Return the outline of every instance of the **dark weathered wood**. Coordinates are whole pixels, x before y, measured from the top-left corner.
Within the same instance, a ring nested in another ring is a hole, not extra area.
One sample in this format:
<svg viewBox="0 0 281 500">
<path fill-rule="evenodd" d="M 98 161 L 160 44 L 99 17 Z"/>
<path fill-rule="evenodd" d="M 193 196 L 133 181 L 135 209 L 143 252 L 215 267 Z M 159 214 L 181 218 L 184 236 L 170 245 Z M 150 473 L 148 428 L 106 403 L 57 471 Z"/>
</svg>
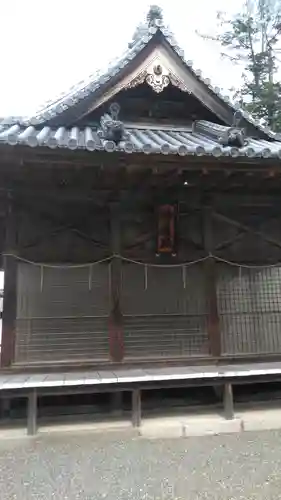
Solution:
<svg viewBox="0 0 281 500">
<path fill-rule="evenodd" d="M 224 249 L 235 243 L 243 238 L 247 232 L 250 232 L 255 231 L 255 234 L 258 234 L 261 238 L 263 233 L 256 230 L 252 229 L 245 225 L 244 229 L 240 227 L 239 228 L 237 227 L 239 230 L 238 234 L 222 242 L 215 246 L 214 251 L 219 251 Z M 266 212 L 266 216 L 263 215 L 259 221 L 259 227 L 263 225 L 264 224 L 268 224 L 273 221 L 281 218 L 281 215 L 279 209 L 277 215 L 276 213 L 268 215 L 266 210 L 262 210 Z M 236 222 L 238 221 L 232 221 L 232 223 L 229 222 L 229 220 L 224 220 L 224 222 L 227 222 L 236 227 Z M 218 217 L 223 217 L 225 216 L 221 215 L 220 216 L 216 213 L 215 215 Z M 277 246 L 279 246 L 278 244 L 277 242 Z M 272 241 L 269 242 L 272 243 Z"/>
<path fill-rule="evenodd" d="M 2 419 L 6 419 L 10 418 L 11 400 L 10 398 L 4 395 L 2 395 L 0 401 L 0 418 Z"/>
<path fill-rule="evenodd" d="M 232 420 L 234 417 L 234 406 L 233 395 L 232 384 L 227 382 L 224 386 L 224 410 L 225 418 L 228 420 Z"/>
<path fill-rule="evenodd" d="M 214 259 L 210 258 L 205 262 L 206 284 L 206 288 L 208 308 L 208 314 L 207 325 L 210 344 L 210 348 L 211 354 L 215 357 L 219 357 L 221 354 L 221 345 L 220 326 L 217 301 L 216 280 L 216 264 Z M 212 253 L 213 249 L 213 239 L 212 216 L 212 209 L 210 205 L 203 208 L 203 238 L 206 254 Z"/>
<path fill-rule="evenodd" d="M 133 427 L 140 427 L 141 425 L 141 391 L 140 389 L 136 389 L 132 391 L 132 423 Z"/>
<path fill-rule="evenodd" d="M 68 168 L 70 170 L 76 167 L 80 168 L 82 166 L 88 169 L 99 168 L 102 166 L 116 172 L 119 166 L 134 166 L 134 168 L 154 168 L 157 164 L 161 168 L 166 167 L 174 169 L 176 164 L 181 169 L 191 171 L 195 169 L 201 169 L 220 170 L 224 173 L 226 169 L 230 169 L 236 172 L 241 171 L 241 173 L 251 172 L 255 174 L 262 171 L 267 174 L 269 168 L 274 167 L 277 172 L 280 171 L 280 167 L 276 162 L 276 158 L 250 158 L 240 157 L 236 158 L 230 157 L 213 158 L 212 156 L 202 159 L 202 157 L 193 157 L 191 161 L 186 162 L 186 157 L 181 157 L 174 155 L 166 155 L 152 154 L 148 156 L 143 154 L 109 153 L 101 151 L 90 152 L 81 150 L 71 151 L 67 149 L 58 153 L 57 149 L 53 151 L 46 147 L 32 148 L 28 148 L 25 146 L 17 146 L 17 148 L 12 148 L 3 144 L 1 147 L 1 162 L 2 170 L 8 172 L 18 172 L 22 171 L 23 167 L 30 168 L 39 171 Z"/>
<path fill-rule="evenodd" d="M 111 412 L 113 416 L 117 417 L 122 415 L 123 409 L 123 392 L 119 391 L 120 392 L 116 391 L 111 394 Z"/>
<path fill-rule="evenodd" d="M 30 393 L 28 397 L 27 421 L 27 434 L 31 436 L 32 436 L 36 435 L 37 431 L 37 393 L 36 389 L 33 389 Z"/>
<path fill-rule="evenodd" d="M 16 325 L 17 292 L 17 259 L 13 256 L 16 254 L 17 238 L 17 230 L 16 215 L 11 202 L 6 219 L 5 254 L 3 261 L 4 275 L 4 294 L 2 320 L 2 335 L 1 358 L 1 368 L 8 367 L 13 363 L 15 347 Z"/>
<path fill-rule="evenodd" d="M 110 208 L 110 214 L 111 236 L 111 250 L 114 255 L 120 255 L 121 251 L 121 228 L 120 209 L 120 205 L 117 201 L 116 203 L 111 203 Z M 114 303 L 119 301 L 120 293 L 121 279 L 121 262 L 119 258 L 112 260 L 111 279 L 111 285 L 112 299 Z"/>
<path fill-rule="evenodd" d="M 244 224 L 216 212 L 215 211 L 214 216 L 218 219 L 242 230 L 242 231 L 250 233 L 259 237 L 266 242 L 278 247 L 280 250 L 281 248 L 281 241 L 277 240 L 276 239 L 269 236 L 265 233 L 261 231 L 257 231 L 254 229 Z"/>
<path fill-rule="evenodd" d="M 11 366 L 14 359 L 15 341 L 16 331 L 16 308 L 17 294 L 16 290 L 17 282 L 17 262 L 15 258 L 11 256 L 4 256 L 4 273 L 5 277 L 4 288 L 3 311 L 2 316 L 2 334 L 1 357 L 1 366 L 2 368 Z"/>
<path fill-rule="evenodd" d="M 219 252 L 217 251 L 223 250 L 230 246 L 239 241 L 245 236 L 245 232 L 242 233 L 242 232 L 237 235 L 224 241 L 215 246 L 214 251 Z"/>
<path fill-rule="evenodd" d="M 52 215 L 49 211 L 44 210 L 38 205 L 36 211 L 42 220 L 50 223 L 54 225 L 54 229 L 50 231 L 58 233 L 68 230 L 76 235 L 81 239 L 86 241 L 92 245 L 97 246 L 98 242 L 88 234 L 77 228 L 75 224 L 69 223 L 61 218 L 61 216 L 56 216 Z M 80 221 L 84 222 L 86 217 L 88 216 L 88 208 L 84 213 L 79 216 Z M 34 213 L 34 206 L 29 211 L 30 214 Z M 40 243 L 45 236 L 45 235 L 41 237 L 41 241 L 36 241 L 35 244 Z M 31 242 L 31 246 L 34 244 Z M 27 209 L 28 203 L 26 207 Z"/>
<path fill-rule="evenodd" d="M 124 354 L 123 323 L 120 301 L 121 277 L 121 271 L 122 261 L 118 257 L 114 257 L 111 262 L 110 282 L 111 292 L 111 310 L 109 326 L 110 326 L 109 339 L 109 346 L 111 359 L 114 361 L 122 361 Z M 111 251 L 113 255 L 121 255 L 121 240 L 120 207 L 118 201 L 110 204 L 111 239 Z"/>
<path fill-rule="evenodd" d="M 214 394 L 218 402 L 221 403 L 223 400 L 223 393 L 224 395 L 223 386 L 221 385 L 214 385 L 213 388 Z"/>
</svg>

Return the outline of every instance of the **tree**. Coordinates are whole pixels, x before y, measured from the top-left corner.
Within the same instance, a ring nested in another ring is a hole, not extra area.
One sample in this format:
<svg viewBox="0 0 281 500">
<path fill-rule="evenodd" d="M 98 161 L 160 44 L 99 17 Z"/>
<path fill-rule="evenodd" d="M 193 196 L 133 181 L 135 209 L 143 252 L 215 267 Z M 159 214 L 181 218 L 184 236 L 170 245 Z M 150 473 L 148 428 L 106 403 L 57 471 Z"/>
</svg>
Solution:
<svg viewBox="0 0 281 500">
<path fill-rule="evenodd" d="M 226 19 L 222 13 L 217 14 L 221 32 L 216 37 L 204 36 L 204 38 L 218 41 L 224 49 L 223 56 L 228 58 L 235 63 L 243 64 L 244 69 L 242 77 L 243 81 L 241 88 L 235 92 L 235 98 L 239 100 L 242 107 L 269 126 L 274 130 L 281 130 L 281 84 L 277 78 L 279 43 L 281 35 L 281 0 L 244 0 L 243 10 L 231 19 Z"/>
</svg>

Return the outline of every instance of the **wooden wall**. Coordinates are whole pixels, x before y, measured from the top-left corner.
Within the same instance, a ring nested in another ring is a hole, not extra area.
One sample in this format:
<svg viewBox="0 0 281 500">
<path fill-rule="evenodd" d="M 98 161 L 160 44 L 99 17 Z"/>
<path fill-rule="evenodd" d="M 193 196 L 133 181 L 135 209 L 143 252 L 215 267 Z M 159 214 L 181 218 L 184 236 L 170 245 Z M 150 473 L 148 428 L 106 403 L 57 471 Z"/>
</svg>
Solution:
<svg viewBox="0 0 281 500">
<path fill-rule="evenodd" d="M 239 266 L 268 265 L 281 262 L 281 218 L 279 206 L 275 198 L 268 196 L 266 207 L 250 194 L 242 206 L 239 194 L 226 204 L 226 194 L 206 199 L 202 197 L 195 204 L 187 195 L 178 205 L 177 233 L 178 237 L 178 251 L 175 257 L 160 258 L 155 255 L 156 234 L 155 197 L 147 198 L 140 203 L 131 198 L 130 205 L 114 202 L 118 210 L 118 239 L 113 237 L 112 212 L 108 203 L 72 204 L 59 203 L 17 212 L 17 238 L 15 251 L 21 257 L 38 263 L 65 264 L 83 264 L 90 263 L 117 253 L 129 260 L 142 261 L 142 265 L 126 261 L 116 267 L 117 258 L 110 263 L 65 270 L 19 263 L 17 274 L 16 338 L 14 363 L 92 362 L 105 363 L 112 361 L 110 324 L 114 307 L 113 289 L 118 291 L 118 314 L 122 317 L 117 329 L 122 332 L 122 360 L 130 362 L 152 359 L 158 360 L 228 356 L 281 354 L 280 327 L 281 319 L 281 273 L 279 267 L 271 269 L 255 269 Z M 213 260 L 188 266 L 180 265 L 201 259 L 210 253 L 229 263 Z"/>
</svg>

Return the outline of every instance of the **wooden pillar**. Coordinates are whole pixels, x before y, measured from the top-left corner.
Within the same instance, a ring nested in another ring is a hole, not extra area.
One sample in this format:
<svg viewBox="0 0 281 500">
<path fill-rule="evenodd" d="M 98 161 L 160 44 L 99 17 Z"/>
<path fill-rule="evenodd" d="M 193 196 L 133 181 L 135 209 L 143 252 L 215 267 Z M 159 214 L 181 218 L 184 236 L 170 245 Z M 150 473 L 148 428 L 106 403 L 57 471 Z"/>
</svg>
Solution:
<svg viewBox="0 0 281 500">
<path fill-rule="evenodd" d="M 10 367 L 14 360 L 15 348 L 17 301 L 17 259 L 13 256 L 16 254 L 17 240 L 17 228 L 16 219 L 13 206 L 10 202 L 6 219 L 6 228 L 4 252 L 6 254 L 3 259 L 4 281 L 3 311 L 2 316 L 2 334 L 1 357 L 1 367 Z"/>
<path fill-rule="evenodd" d="M 119 391 L 115 391 L 117 392 L 113 392 L 111 396 L 111 414 L 116 417 L 121 416 L 123 411 L 123 392 Z"/>
<path fill-rule="evenodd" d="M 10 418 L 11 404 L 11 399 L 2 395 L 0 401 L 0 418 L 3 419 L 8 419 Z"/>
<path fill-rule="evenodd" d="M 114 257 L 111 263 L 111 307 L 109 335 L 109 344 L 110 356 L 113 361 L 122 361 L 124 354 L 123 331 L 123 320 L 120 301 L 121 281 L 121 275 L 122 263 L 120 258 Z M 120 212 L 120 206 L 118 202 L 115 202 L 110 205 L 111 239 L 111 250 L 114 255 L 121 255 L 121 235 Z"/>
<path fill-rule="evenodd" d="M 133 427 L 140 427 L 141 425 L 141 390 L 139 389 L 134 389 L 132 393 L 132 423 Z"/>
<path fill-rule="evenodd" d="M 216 284 L 216 264 L 214 258 L 210 258 L 205 262 L 206 286 L 208 309 L 208 315 L 207 326 L 210 345 L 210 352 L 215 357 L 220 357 L 221 353 L 221 346 L 220 327 L 218 310 Z M 211 206 L 204 207 L 203 216 L 203 237 L 205 250 L 207 254 L 211 254 L 213 250 L 213 243 L 212 210 Z"/>
<path fill-rule="evenodd" d="M 222 402 L 223 398 L 223 386 L 219 385 L 214 385 L 213 388 L 214 394 L 216 398 L 219 402 Z"/>
<path fill-rule="evenodd" d="M 27 420 L 27 434 L 31 436 L 36 435 L 37 431 L 37 393 L 36 389 L 33 389 L 29 395 L 28 398 Z"/>
<path fill-rule="evenodd" d="M 224 408 L 225 418 L 228 420 L 232 420 L 234 417 L 234 408 L 233 395 L 232 384 L 227 382 L 224 386 Z"/>
</svg>

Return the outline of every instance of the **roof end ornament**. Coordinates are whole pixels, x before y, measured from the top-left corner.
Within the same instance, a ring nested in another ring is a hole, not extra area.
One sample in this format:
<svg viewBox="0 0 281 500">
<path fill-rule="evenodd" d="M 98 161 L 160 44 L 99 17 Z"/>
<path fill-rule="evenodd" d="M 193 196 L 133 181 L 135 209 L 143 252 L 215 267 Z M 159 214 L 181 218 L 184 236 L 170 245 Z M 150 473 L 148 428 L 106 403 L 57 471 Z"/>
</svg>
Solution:
<svg viewBox="0 0 281 500">
<path fill-rule="evenodd" d="M 100 128 L 97 132 L 98 136 L 102 139 L 109 141 L 113 141 L 115 144 L 119 144 L 119 143 L 127 138 L 127 134 L 126 134 L 123 122 L 119 120 L 120 106 L 119 104 L 115 102 L 110 105 L 109 109 L 109 113 L 105 113 L 100 120 Z"/>
<path fill-rule="evenodd" d="M 156 32 L 158 28 L 164 27 L 162 9 L 156 5 L 152 5 L 149 9 L 148 13 L 146 17 L 146 21 L 139 24 L 136 29 L 133 35 L 132 40 L 128 45 L 129 49 L 133 49 L 134 45 L 141 41 L 147 37 L 149 38 L 150 34 Z"/>
<path fill-rule="evenodd" d="M 219 138 L 219 143 L 224 146 L 236 147 L 241 148 L 246 147 L 249 141 L 246 138 L 246 132 L 244 128 L 240 127 L 240 124 L 243 118 L 242 114 L 238 109 L 234 114 L 233 119 L 233 123 L 231 127 L 227 128 Z"/>
<path fill-rule="evenodd" d="M 155 5 L 151 5 L 148 12 L 147 17 L 147 23 L 149 27 L 159 27 L 163 25 L 163 15 L 162 10 L 159 6 Z"/>
</svg>

